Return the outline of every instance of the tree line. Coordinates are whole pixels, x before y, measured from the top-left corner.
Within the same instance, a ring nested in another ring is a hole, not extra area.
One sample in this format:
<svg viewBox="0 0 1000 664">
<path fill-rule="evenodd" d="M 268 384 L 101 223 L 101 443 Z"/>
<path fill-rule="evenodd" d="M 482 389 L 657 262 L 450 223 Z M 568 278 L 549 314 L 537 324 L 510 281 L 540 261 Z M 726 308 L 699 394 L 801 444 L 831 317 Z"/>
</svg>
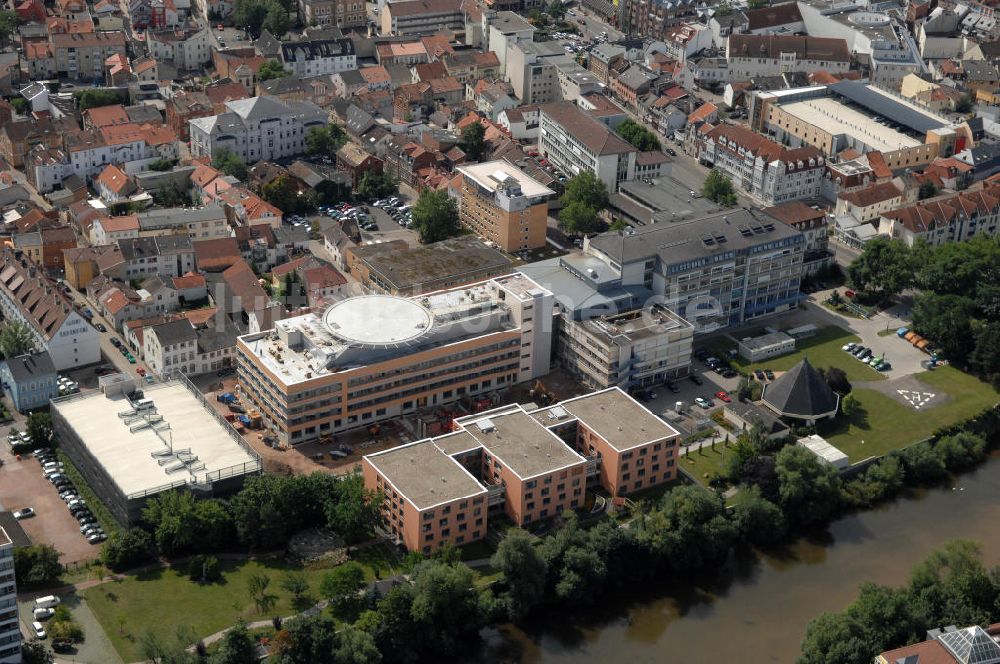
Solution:
<svg viewBox="0 0 1000 664">
<path fill-rule="evenodd" d="M 891 587 L 869 582 L 862 584 L 857 599 L 842 612 L 822 614 L 809 623 L 803 642 L 798 664 L 852 664 L 872 661 L 879 653 L 924 640 L 926 632 L 930 629 L 953 625 L 960 627 L 991 624 L 1000 608 L 1000 565 L 988 570 L 983 564 L 979 545 L 971 541 L 958 540 L 949 542 L 913 569 L 908 584 L 901 587 Z"/>
<path fill-rule="evenodd" d="M 862 254 L 848 269 L 848 282 L 864 300 L 875 302 L 890 298 L 908 289 L 917 289 L 912 314 L 913 328 L 933 343 L 944 358 L 957 365 L 970 368 L 996 385 L 1000 384 L 1000 238 L 979 234 L 964 242 L 948 242 L 934 247 L 920 240 L 911 248 L 901 241 L 878 237 L 866 243 Z"/>
<path fill-rule="evenodd" d="M 281 548 L 299 531 L 316 527 L 328 527 L 352 544 L 370 538 L 381 519 L 379 496 L 365 489 L 362 476 L 354 474 L 338 479 L 331 475 L 319 472 L 308 475 L 290 476 L 266 475 L 250 478 L 241 490 L 227 499 L 198 499 L 186 492 L 166 492 L 151 499 L 143 511 L 142 525 L 112 534 L 103 545 L 102 562 L 113 570 L 124 570 L 150 560 L 155 555 L 174 557 L 188 554 L 240 550 L 272 550 Z"/>
</svg>

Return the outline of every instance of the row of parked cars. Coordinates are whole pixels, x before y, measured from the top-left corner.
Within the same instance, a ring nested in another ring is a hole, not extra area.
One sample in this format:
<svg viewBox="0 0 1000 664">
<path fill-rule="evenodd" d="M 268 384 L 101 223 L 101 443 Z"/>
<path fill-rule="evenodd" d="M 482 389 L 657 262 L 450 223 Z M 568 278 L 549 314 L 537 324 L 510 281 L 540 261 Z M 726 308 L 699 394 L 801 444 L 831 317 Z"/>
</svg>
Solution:
<svg viewBox="0 0 1000 664">
<path fill-rule="evenodd" d="M 891 370 L 891 364 L 882 357 L 876 356 L 871 349 L 853 342 L 843 345 L 842 349 L 852 355 L 857 359 L 867 364 L 876 370 L 881 372 Z"/>
<path fill-rule="evenodd" d="M 110 341 L 128 361 L 131 364 L 135 364 L 136 360 L 125 344 L 120 341 L 116 336 L 111 336 Z"/>
<path fill-rule="evenodd" d="M 35 452 L 36 457 L 42 466 L 43 474 L 56 488 L 71 514 L 76 518 L 80 525 L 80 533 L 92 544 L 97 544 L 107 539 L 107 535 L 101 527 L 85 501 L 79 494 L 71 479 L 65 474 L 63 462 L 59 461 L 51 449 L 42 449 Z"/>
<path fill-rule="evenodd" d="M 715 357 L 710 355 L 708 351 L 704 349 L 699 349 L 694 352 L 695 357 L 700 360 L 710 368 L 724 378 L 735 378 L 739 373 L 731 367 L 728 361 Z"/>
<path fill-rule="evenodd" d="M 406 228 L 410 228 L 413 226 L 412 213 L 412 206 L 397 197 L 392 197 L 388 199 L 376 201 L 374 205 L 384 211 L 400 225 Z"/>
</svg>

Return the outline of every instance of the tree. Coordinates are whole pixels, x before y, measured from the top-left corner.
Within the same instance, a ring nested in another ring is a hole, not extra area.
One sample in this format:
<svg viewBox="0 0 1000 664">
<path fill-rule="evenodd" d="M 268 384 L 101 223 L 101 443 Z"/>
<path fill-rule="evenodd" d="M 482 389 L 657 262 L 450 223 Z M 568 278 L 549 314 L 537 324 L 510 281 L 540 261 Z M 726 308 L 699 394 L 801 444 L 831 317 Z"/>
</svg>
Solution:
<svg viewBox="0 0 1000 664">
<path fill-rule="evenodd" d="M 986 457 L 986 444 L 984 439 L 969 432 L 961 432 L 954 435 L 943 437 L 936 442 L 934 449 L 948 470 L 955 471 L 967 469 L 981 462 Z"/>
<path fill-rule="evenodd" d="M 9 100 L 16 114 L 21 115 L 26 115 L 29 111 L 29 104 L 27 100 L 22 97 L 15 97 Z"/>
<path fill-rule="evenodd" d="M 974 370 L 991 380 L 1000 373 L 1000 321 L 989 323 L 980 328 L 976 334 L 974 350 L 969 357 L 970 364 Z"/>
<path fill-rule="evenodd" d="M 929 443 L 923 442 L 910 446 L 900 452 L 900 458 L 906 473 L 914 482 L 924 484 L 940 481 L 947 476 L 947 470 L 943 459 Z"/>
<path fill-rule="evenodd" d="M 214 583 L 222 578 L 218 557 L 211 555 L 205 555 L 199 554 L 191 557 L 188 563 L 188 575 L 191 580 L 197 583 Z"/>
<path fill-rule="evenodd" d="M 247 585 L 249 594 L 257 609 L 258 613 L 265 614 L 269 613 L 273 608 L 277 601 L 277 597 L 268 591 L 270 584 L 270 577 L 263 574 L 253 574 L 247 580 Z"/>
<path fill-rule="evenodd" d="M 225 633 L 220 646 L 216 653 L 209 659 L 209 664 L 254 664 L 259 661 L 256 650 L 256 645 L 245 621 L 239 619 L 236 624 Z"/>
<path fill-rule="evenodd" d="M 122 103 L 122 99 L 116 91 L 104 89 L 87 89 L 80 92 L 73 94 L 77 101 L 77 109 L 82 112 L 89 109 L 113 105 Z"/>
<path fill-rule="evenodd" d="M 281 639 L 277 656 L 272 659 L 278 664 L 334 664 L 334 651 L 338 644 L 335 622 L 320 613 L 312 616 L 302 616 L 288 622 L 287 635 Z"/>
<path fill-rule="evenodd" d="M 475 637 L 485 622 L 485 616 L 480 603 L 480 595 L 475 585 L 475 574 L 465 565 L 449 565 L 429 559 L 418 566 L 412 574 L 412 603 L 410 607 L 411 618 L 422 633 L 425 652 L 424 662 L 440 657 L 452 657 L 460 653 L 462 644 Z"/>
<path fill-rule="evenodd" d="M 300 193 L 293 179 L 282 173 L 269 182 L 265 183 L 261 188 L 261 197 L 266 201 L 283 212 L 288 214 L 301 211 L 302 205 Z"/>
<path fill-rule="evenodd" d="M 281 583 L 281 587 L 287 592 L 292 595 L 293 603 L 297 605 L 301 603 L 308 594 L 310 590 L 308 579 L 303 572 L 297 571 L 289 571 L 284 576 Z"/>
<path fill-rule="evenodd" d="M 822 371 L 823 376 L 826 383 L 832 390 L 842 396 L 851 392 L 852 386 L 845 371 L 839 367 L 831 366 Z"/>
<path fill-rule="evenodd" d="M 347 626 L 338 633 L 338 644 L 334 651 L 334 661 L 338 664 L 380 664 L 382 657 L 371 634 L 354 626 Z"/>
<path fill-rule="evenodd" d="M 158 549 L 163 555 L 172 556 L 187 552 L 200 551 L 215 551 L 231 545 L 234 533 L 233 521 L 224 503 L 217 500 L 199 500 L 188 492 L 171 491 L 162 493 L 149 500 L 143 511 L 143 518 L 153 534 Z"/>
<path fill-rule="evenodd" d="M 964 364 L 968 356 L 974 350 L 974 344 L 971 320 L 974 310 L 974 302 L 968 297 L 957 295 L 940 295 L 929 292 L 922 292 L 916 299 L 913 309 L 913 326 L 916 331 L 934 342 L 945 358 L 953 362 Z"/>
<path fill-rule="evenodd" d="M 14 556 L 15 576 L 20 586 L 27 587 L 37 586 L 43 587 L 55 584 L 62 573 L 63 568 L 59 560 L 59 552 L 53 547 L 49 545 L 34 545 L 26 547 L 18 547 L 14 549 Z"/>
<path fill-rule="evenodd" d="M 929 179 L 920 184 L 918 195 L 919 201 L 937 196 L 938 190 L 934 182 Z"/>
<path fill-rule="evenodd" d="M 132 528 L 111 533 L 103 545 L 101 556 L 102 561 L 110 570 L 121 571 L 148 561 L 153 555 L 153 541 L 149 533 L 139 528 Z"/>
<path fill-rule="evenodd" d="M 485 155 L 487 146 L 484 139 L 485 133 L 485 126 L 480 122 L 474 122 L 463 129 L 458 146 L 466 155 L 470 161 L 477 162 L 482 161 Z"/>
<path fill-rule="evenodd" d="M 213 167 L 227 175 L 235 177 L 241 180 L 245 180 L 247 176 L 247 167 L 244 161 L 237 155 L 228 148 L 223 147 L 216 150 L 212 163 Z"/>
<path fill-rule="evenodd" d="M 144 661 L 154 664 L 195 664 L 198 658 L 196 654 L 187 652 L 187 646 L 194 638 L 190 628 L 180 627 L 172 638 L 168 638 L 158 632 L 148 631 L 142 634 L 139 640 L 139 651 Z"/>
<path fill-rule="evenodd" d="M 334 157 L 336 153 L 347 141 L 347 137 L 342 127 L 337 124 L 328 124 L 330 125 L 311 127 L 305 135 L 305 153 L 310 156 L 325 156 Z"/>
<path fill-rule="evenodd" d="M 388 173 L 374 173 L 368 170 L 362 176 L 358 183 L 356 193 L 360 199 L 370 201 L 392 196 L 398 193 L 398 182 Z"/>
<path fill-rule="evenodd" d="M 26 420 L 26 431 L 31 438 L 32 442 L 35 447 L 47 447 L 51 445 L 53 436 L 52 421 L 49 413 L 41 412 L 36 412 L 29 415 Z"/>
<path fill-rule="evenodd" d="M 169 171 L 172 169 L 176 161 L 171 159 L 161 158 L 150 163 L 148 167 L 150 170 L 162 172 Z"/>
<path fill-rule="evenodd" d="M 725 206 L 732 206 L 736 204 L 736 193 L 730 178 L 717 169 L 712 169 L 704 181 L 701 192 L 703 196 L 714 202 L 718 203 Z"/>
<path fill-rule="evenodd" d="M 675 488 L 664 497 L 660 507 L 651 511 L 637 537 L 674 570 L 681 573 L 702 570 L 725 559 L 737 534 L 737 528 L 728 518 L 722 497 L 691 485 Z"/>
<path fill-rule="evenodd" d="M 779 483 L 779 504 L 787 519 L 794 524 L 806 526 L 827 521 L 838 508 L 840 489 L 839 475 L 834 467 L 820 462 L 805 448 L 798 446 L 786 446 L 776 454 L 776 471 Z"/>
<path fill-rule="evenodd" d="M 425 189 L 421 193 L 412 213 L 414 225 L 419 234 L 421 243 L 428 244 L 449 238 L 457 235 L 460 229 L 456 203 L 445 191 Z"/>
<path fill-rule="evenodd" d="M 547 13 L 555 19 L 562 19 L 566 12 L 566 8 L 562 1 L 563 0 L 552 0 L 547 7 Z"/>
<path fill-rule="evenodd" d="M 353 473 L 335 484 L 335 492 L 325 509 L 328 527 L 340 534 L 349 543 L 356 543 L 372 538 L 377 528 L 384 522 L 381 507 L 383 500 L 382 495 L 365 489 L 363 476 L 359 473 Z"/>
<path fill-rule="evenodd" d="M 492 559 L 492 565 L 501 572 L 505 588 L 500 600 L 512 620 L 518 620 L 524 617 L 543 599 L 547 572 L 547 565 L 534 544 L 534 538 L 524 530 L 511 528 L 500 542 Z"/>
<path fill-rule="evenodd" d="M 742 498 L 733 509 L 733 519 L 741 539 L 753 545 L 764 546 L 775 544 L 783 539 L 786 533 L 786 525 L 784 517 L 777 505 L 762 497 L 759 487 L 752 487 L 744 491 Z"/>
<path fill-rule="evenodd" d="M 54 657 L 51 651 L 47 648 L 43 642 L 33 638 L 32 640 L 26 641 L 21 644 L 21 658 L 22 664 L 54 664 Z"/>
<path fill-rule="evenodd" d="M 843 614 L 823 613 L 809 623 L 802 645 L 802 653 L 796 664 L 856 664 L 860 662 L 871 661 L 876 653 L 871 653 L 871 646 L 861 637 L 862 629 L 853 618 Z"/>
<path fill-rule="evenodd" d="M 658 150 L 662 147 L 658 138 L 648 129 L 634 120 L 630 118 L 622 122 L 616 130 L 619 135 L 640 151 L 649 151 Z"/>
<path fill-rule="evenodd" d="M 588 171 L 584 171 L 566 181 L 564 192 L 561 198 L 562 203 L 567 206 L 574 202 L 578 202 L 590 208 L 597 213 L 607 208 L 609 200 L 608 191 L 605 183 L 592 173 Z"/>
<path fill-rule="evenodd" d="M 913 569 L 909 586 L 910 600 L 914 606 L 913 612 L 927 625 L 957 625 L 986 624 L 990 621 L 998 600 L 997 574 L 990 575 L 983 565 L 981 547 L 978 543 L 964 540 L 950 541 Z"/>
<path fill-rule="evenodd" d="M 853 420 L 862 414 L 864 409 L 860 401 L 853 395 L 849 394 L 842 399 L 841 404 L 841 410 L 844 417 L 849 420 Z"/>
<path fill-rule="evenodd" d="M 261 27 L 279 38 L 287 33 L 292 25 L 288 10 L 277 2 L 272 1 L 267 3 L 267 15 Z"/>
<path fill-rule="evenodd" d="M 33 352 L 35 348 L 35 339 L 29 327 L 25 324 L 16 320 L 8 320 L 0 330 L 0 354 L 7 359 Z"/>
<path fill-rule="evenodd" d="M 755 9 L 759 9 L 768 6 L 768 0 L 749 0 L 748 4 L 748 8 L 752 10 Z"/>
<path fill-rule="evenodd" d="M 974 101 L 975 101 L 971 94 L 965 94 L 955 103 L 955 111 L 958 113 L 970 113 L 973 109 Z"/>
<path fill-rule="evenodd" d="M 257 76 L 259 81 L 265 81 L 290 76 L 291 72 L 284 69 L 283 65 L 279 60 L 271 59 L 262 63 Z"/>
<path fill-rule="evenodd" d="M 338 566 L 323 576 L 320 586 L 320 595 L 330 601 L 331 607 L 336 611 L 349 611 L 357 606 L 358 592 L 365 586 L 364 570 L 358 563 L 351 561 Z"/>
<path fill-rule="evenodd" d="M 559 223 L 565 232 L 572 235 L 587 234 L 595 232 L 598 228 L 599 220 L 595 209 L 579 201 L 573 201 L 559 212 Z"/>
<path fill-rule="evenodd" d="M 16 32 L 17 28 L 22 22 L 21 18 L 15 11 L 7 10 L 0 10 L 0 43 L 6 44 L 12 35 Z"/>
<path fill-rule="evenodd" d="M 908 247 L 901 241 L 880 237 L 876 237 L 866 243 L 861 254 L 848 268 L 848 280 L 853 288 L 871 298 L 887 298 L 900 293 L 912 285 L 913 275 L 913 265 Z"/>
</svg>

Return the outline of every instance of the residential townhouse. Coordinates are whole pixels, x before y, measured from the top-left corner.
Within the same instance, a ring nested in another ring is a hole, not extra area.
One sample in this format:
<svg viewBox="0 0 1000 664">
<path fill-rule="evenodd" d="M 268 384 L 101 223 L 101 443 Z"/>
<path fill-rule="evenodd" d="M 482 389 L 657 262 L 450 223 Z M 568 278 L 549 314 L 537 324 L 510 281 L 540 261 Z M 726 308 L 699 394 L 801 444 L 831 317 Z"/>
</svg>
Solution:
<svg viewBox="0 0 1000 664">
<path fill-rule="evenodd" d="M 206 327 L 198 329 L 187 317 L 143 328 L 142 336 L 143 345 L 142 352 L 143 359 L 154 373 L 161 376 L 174 371 L 179 371 L 189 375 L 197 375 L 231 367 L 237 329 L 231 325 L 219 324 L 213 319 Z"/>
<path fill-rule="evenodd" d="M 281 60 L 285 69 L 300 77 L 327 75 L 357 69 L 357 61 L 354 42 L 349 39 L 327 39 L 292 42 L 282 42 L 281 47 Z"/>
<path fill-rule="evenodd" d="M 26 119 L 14 120 L 0 127 L 0 156 L 8 163 L 17 168 L 23 167 L 29 152 L 38 145 L 52 149 L 59 149 L 63 147 L 64 138 L 81 131 L 75 119 L 68 117 L 53 118 L 49 113 L 42 117 L 30 117 Z"/>
<path fill-rule="evenodd" d="M 125 37 L 123 31 L 107 32 L 51 34 L 49 38 L 53 60 L 54 69 L 44 73 L 43 79 L 58 76 L 76 80 L 103 80 L 105 60 L 125 49 Z M 29 61 L 29 71 L 35 65 Z"/>
<path fill-rule="evenodd" d="M 90 240 L 93 245 L 99 246 L 115 244 L 120 240 L 127 240 L 139 237 L 139 223 L 138 218 L 135 214 L 115 217 L 103 217 L 94 220 L 90 232 Z"/>
<path fill-rule="evenodd" d="M 207 117 L 215 114 L 213 104 L 207 95 L 201 92 L 178 91 L 173 97 L 165 102 L 165 112 L 167 125 L 176 133 L 180 140 L 186 141 L 190 139 L 189 126 L 190 121 L 197 118 Z"/>
<path fill-rule="evenodd" d="M 739 81 L 764 76 L 778 75 L 788 72 L 803 72 L 810 73 L 822 70 L 833 74 L 844 73 L 850 69 L 851 54 L 845 39 L 790 35 L 763 35 L 744 34 L 729 36 L 726 52 L 731 80 Z"/>
<path fill-rule="evenodd" d="M 299 14 L 305 24 L 322 27 L 329 26 L 343 28 L 357 28 L 364 27 L 367 23 L 366 9 L 364 0 L 298 0 Z"/>
<path fill-rule="evenodd" d="M 45 276 L 40 268 L 24 255 L 18 256 L 12 247 L 7 246 L 0 250 L 0 311 L 6 319 L 19 321 L 25 324 L 34 338 L 38 349 L 47 351 L 56 369 L 60 371 L 89 365 L 100 361 L 101 355 L 98 332 L 78 313 L 73 304 L 57 285 Z"/>
<path fill-rule="evenodd" d="M 967 240 L 979 233 L 995 236 L 1000 225 L 1000 184 L 986 182 L 981 190 L 963 192 L 920 201 L 912 205 L 883 213 L 879 219 L 878 234 L 902 241 L 911 247 L 920 239 L 932 246 Z"/>
<path fill-rule="evenodd" d="M 833 254 L 829 248 L 829 223 L 826 211 L 817 205 L 808 205 L 800 201 L 792 201 L 773 207 L 765 208 L 763 212 L 802 233 L 805 242 L 803 258 L 803 274 L 814 273 L 832 264 Z"/>
<path fill-rule="evenodd" d="M 494 79 L 501 75 L 501 64 L 497 54 L 490 51 L 485 52 L 469 51 L 463 51 L 442 57 L 440 62 L 444 70 L 444 75 L 453 77 L 464 86 L 467 82 L 483 79 Z"/>
<path fill-rule="evenodd" d="M 21 413 L 26 413 L 31 410 L 48 407 L 50 399 L 60 396 L 57 381 L 57 372 L 47 352 L 23 354 L 9 359 L 0 364 L 0 379 L 16 410 Z"/>
<path fill-rule="evenodd" d="M 203 27 L 185 29 L 171 28 L 146 31 L 146 42 L 151 56 L 158 61 L 171 63 L 177 68 L 183 70 L 199 70 L 204 65 L 211 62 L 214 48 L 212 38 L 207 27 Z"/>
<path fill-rule="evenodd" d="M 721 124 L 714 127 L 706 124 L 697 129 L 691 129 L 697 140 L 697 157 L 700 163 L 712 166 L 730 177 L 735 185 L 766 205 L 775 205 L 790 201 L 819 196 L 825 167 L 825 158 L 817 148 L 810 146 L 790 149 L 750 130 L 739 126 Z"/>
<path fill-rule="evenodd" d="M 68 226 L 57 226 L 38 229 L 34 231 L 13 234 L 10 240 L 15 248 L 25 254 L 37 264 L 48 270 L 57 271 L 64 266 L 63 250 L 75 248 L 77 244 L 75 232 Z"/>
<path fill-rule="evenodd" d="M 191 237 L 180 235 L 165 235 L 153 237 L 142 237 L 118 241 L 117 244 L 122 263 L 116 271 L 121 278 L 128 281 L 156 275 L 173 277 L 180 276 L 195 269 L 194 252 Z"/>
<path fill-rule="evenodd" d="M 879 219 L 883 213 L 902 207 L 904 203 L 904 194 L 891 180 L 872 184 L 866 187 L 841 192 L 838 197 L 834 212 L 837 217 L 849 216 L 859 222 L 869 222 Z"/>
</svg>

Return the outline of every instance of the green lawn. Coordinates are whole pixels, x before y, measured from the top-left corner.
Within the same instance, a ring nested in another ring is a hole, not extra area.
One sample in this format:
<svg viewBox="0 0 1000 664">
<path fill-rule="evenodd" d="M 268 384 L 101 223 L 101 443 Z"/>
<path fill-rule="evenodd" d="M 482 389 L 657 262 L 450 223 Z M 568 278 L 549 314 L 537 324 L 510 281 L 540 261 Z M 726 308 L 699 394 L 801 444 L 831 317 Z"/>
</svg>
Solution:
<svg viewBox="0 0 1000 664">
<path fill-rule="evenodd" d="M 725 473 L 724 453 L 729 453 L 728 449 L 724 446 L 723 441 L 718 440 L 714 451 L 709 447 L 705 447 L 698 450 L 691 450 L 678 460 L 679 466 L 687 471 L 701 484 L 707 487 L 710 478 L 717 474 L 721 475 Z"/>
<path fill-rule="evenodd" d="M 786 371 L 807 356 L 812 365 L 819 368 L 835 366 L 844 370 L 850 381 L 868 381 L 885 379 L 883 375 L 852 357 L 842 350 L 842 346 L 850 342 L 859 342 L 860 338 L 837 326 L 830 326 L 819 329 L 813 336 L 797 340 L 797 350 L 793 353 L 770 359 L 757 364 L 749 363 L 739 356 L 732 361 L 735 367 L 742 372 L 747 372 L 757 368 L 778 371 Z M 732 343 L 714 345 L 715 352 L 722 352 L 736 346 Z"/>
<path fill-rule="evenodd" d="M 855 389 L 852 393 L 863 405 L 864 415 L 849 424 L 841 418 L 822 424 L 820 432 L 833 445 L 845 452 L 853 463 L 871 456 L 883 454 L 926 438 L 937 429 L 965 419 L 996 403 L 1000 396 L 991 386 L 953 368 L 946 366 L 915 375 L 919 380 L 927 385 L 930 392 L 949 395 L 948 401 L 917 411 L 882 393 L 866 389 Z"/>
</svg>

